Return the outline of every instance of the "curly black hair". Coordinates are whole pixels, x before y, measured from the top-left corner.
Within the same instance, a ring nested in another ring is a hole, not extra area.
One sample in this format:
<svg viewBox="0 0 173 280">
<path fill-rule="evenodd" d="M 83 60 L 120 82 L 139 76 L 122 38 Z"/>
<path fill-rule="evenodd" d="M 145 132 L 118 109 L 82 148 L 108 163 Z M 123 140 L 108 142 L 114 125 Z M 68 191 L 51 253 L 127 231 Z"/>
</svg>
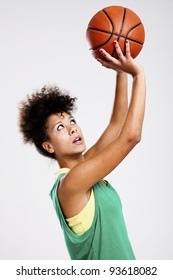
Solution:
<svg viewBox="0 0 173 280">
<path fill-rule="evenodd" d="M 70 97 L 69 92 L 61 90 L 58 86 L 45 86 L 40 89 L 34 92 L 29 96 L 27 95 L 26 99 L 20 102 L 19 107 L 19 129 L 23 137 L 24 143 L 34 143 L 39 153 L 45 156 L 55 159 L 54 153 L 50 153 L 45 150 L 42 146 L 42 142 L 49 140 L 49 138 L 46 132 L 46 125 L 47 119 L 51 114 L 56 113 L 60 113 L 65 112 L 71 114 L 76 108 L 75 103 L 77 98 Z"/>
</svg>

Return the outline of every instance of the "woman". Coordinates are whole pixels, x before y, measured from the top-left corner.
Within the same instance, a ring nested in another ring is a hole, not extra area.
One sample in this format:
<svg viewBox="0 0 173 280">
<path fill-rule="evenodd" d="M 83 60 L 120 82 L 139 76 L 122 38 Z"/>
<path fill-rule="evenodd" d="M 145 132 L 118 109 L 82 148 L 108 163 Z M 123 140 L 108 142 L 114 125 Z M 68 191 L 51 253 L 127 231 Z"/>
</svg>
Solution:
<svg viewBox="0 0 173 280">
<path fill-rule="evenodd" d="M 58 162 L 60 169 L 57 174 L 55 183 L 50 193 L 54 206 L 56 212 L 63 230 L 66 243 L 71 259 L 136 259 L 129 240 L 122 212 L 122 207 L 120 199 L 115 189 L 106 181 L 102 179 L 116 168 L 141 139 L 142 128 L 145 106 L 145 81 L 144 72 L 141 66 L 131 57 L 129 42 L 126 40 L 126 53 L 124 56 L 117 41 L 114 42 L 118 59 L 111 57 L 104 49 L 100 49 L 103 59 L 97 59 L 103 66 L 116 71 L 116 85 L 114 105 L 110 121 L 106 129 L 96 144 L 85 153 L 86 148 L 82 132 L 71 113 L 74 109 L 75 99 L 66 94 L 62 93 L 57 87 L 44 87 L 41 91 L 35 93 L 25 101 L 21 102 L 20 113 L 20 129 L 23 135 L 25 142 L 30 142 L 34 143 L 39 152 L 44 155 L 53 158 Z M 128 108 L 127 91 L 127 74 L 131 75 L 133 79 L 131 99 Z"/>
</svg>

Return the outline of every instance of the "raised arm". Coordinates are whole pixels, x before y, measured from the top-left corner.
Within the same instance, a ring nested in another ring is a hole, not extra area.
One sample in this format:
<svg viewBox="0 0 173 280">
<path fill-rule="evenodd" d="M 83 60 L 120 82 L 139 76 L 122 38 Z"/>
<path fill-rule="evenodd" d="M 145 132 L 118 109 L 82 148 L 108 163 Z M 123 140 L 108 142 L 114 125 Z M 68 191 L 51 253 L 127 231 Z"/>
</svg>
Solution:
<svg viewBox="0 0 173 280">
<path fill-rule="evenodd" d="M 107 146 L 111 143 L 118 137 L 120 133 L 126 117 L 128 107 L 127 86 L 127 74 L 124 72 L 118 72 L 117 71 L 116 76 L 115 96 L 114 98 L 113 107 L 111 116 L 110 121 L 107 127 L 101 136 L 98 140 L 84 155 L 85 159 L 88 159 L 94 156 L 104 149 Z"/>
<path fill-rule="evenodd" d="M 133 80 L 132 87 L 132 93 L 129 107 L 123 126 L 119 135 L 113 142 L 104 148 L 101 152 L 87 160 L 79 164 L 72 168 L 68 174 L 64 177 L 62 185 L 67 191 L 66 193 L 82 193 L 86 192 L 98 181 L 110 173 L 114 169 L 118 166 L 121 161 L 122 161 L 141 139 L 142 128 L 144 116 L 145 106 L 145 99 L 146 93 L 145 78 L 143 68 L 131 57 L 129 44 L 130 43 L 126 42 L 126 56 L 123 55 L 119 46 L 117 42 L 116 45 L 117 53 L 120 59 L 116 59 L 112 57 L 105 51 L 101 50 L 107 61 L 103 61 L 99 59 L 103 66 L 110 68 L 117 71 L 122 71 L 128 73 L 132 76 Z"/>
</svg>

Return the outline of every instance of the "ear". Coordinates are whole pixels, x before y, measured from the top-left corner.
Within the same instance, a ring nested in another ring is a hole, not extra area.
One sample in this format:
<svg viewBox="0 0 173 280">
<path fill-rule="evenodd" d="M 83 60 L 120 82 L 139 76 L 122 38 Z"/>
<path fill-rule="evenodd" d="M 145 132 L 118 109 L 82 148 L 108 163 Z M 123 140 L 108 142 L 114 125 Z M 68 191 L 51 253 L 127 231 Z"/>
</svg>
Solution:
<svg viewBox="0 0 173 280">
<path fill-rule="evenodd" d="M 52 144 L 49 142 L 47 141 L 42 143 L 42 147 L 48 152 L 50 153 L 54 153 L 54 149 Z"/>
</svg>

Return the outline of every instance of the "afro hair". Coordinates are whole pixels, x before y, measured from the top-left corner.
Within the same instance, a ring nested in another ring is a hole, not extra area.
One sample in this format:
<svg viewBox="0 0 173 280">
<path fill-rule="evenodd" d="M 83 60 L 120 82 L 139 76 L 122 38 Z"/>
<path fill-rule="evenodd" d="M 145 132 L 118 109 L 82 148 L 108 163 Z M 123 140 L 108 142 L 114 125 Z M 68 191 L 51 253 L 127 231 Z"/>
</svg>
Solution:
<svg viewBox="0 0 173 280">
<path fill-rule="evenodd" d="M 27 96 L 25 100 L 21 101 L 19 105 L 19 128 L 21 133 L 23 137 L 24 143 L 34 143 L 39 153 L 45 156 L 55 159 L 55 155 L 46 151 L 42 146 L 43 142 L 49 139 L 46 130 L 46 125 L 47 119 L 51 114 L 58 113 L 66 112 L 66 113 L 70 114 L 76 109 L 75 104 L 76 98 L 70 97 L 69 92 L 61 90 L 58 86 L 45 86 L 38 90 L 33 92 L 31 96 Z"/>
</svg>

